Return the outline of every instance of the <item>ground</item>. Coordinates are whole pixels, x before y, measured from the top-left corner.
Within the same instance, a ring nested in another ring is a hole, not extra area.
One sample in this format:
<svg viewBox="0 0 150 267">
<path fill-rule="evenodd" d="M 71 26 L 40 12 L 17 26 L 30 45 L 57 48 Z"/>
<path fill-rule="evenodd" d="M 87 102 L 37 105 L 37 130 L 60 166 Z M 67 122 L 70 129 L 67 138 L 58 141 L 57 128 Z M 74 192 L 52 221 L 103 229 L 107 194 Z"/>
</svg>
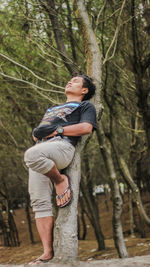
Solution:
<svg viewBox="0 0 150 267">
<path fill-rule="evenodd" d="M 108 202 L 109 211 L 108 209 L 107 211 L 105 199 L 106 200 L 104 195 L 98 195 L 97 198 L 99 203 L 100 221 L 103 233 L 105 237 L 105 241 L 106 249 L 101 251 L 97 251 L 97 244 L 92 227 L 87 218 L 86 217 L 87 229 L 87 233 L 86 240 L 79 240 L 79 261 L 85 261 L 102 260 L 107 259 L 118 258 L 117 252 L 114 246 L 112 230 L 112 204 L 110 200 Z M 19 237 L 21 242 L 20 247 L 6 247 L 0 246 L 0 264 L 6 263 L 17 264 L 25 264 L 39 256 L 42 252 L 42 248 L 36 229 L 33 216 L 31 212 L 32 218 L 32 226 L 34 235 L 35 243 L 34 245 L 30 244 L 29 236 L 26 218 L 25 212 L 23 208 L 15 210 L 14 216 L 17 226 L 19 233 Z M 139 229 L 140 229 L 139 219 L 135 208 L 135 216 L 136 228 L 135 237 L 131 237 L 129 234 L 129 229 L 128 199 L 126 194 L 122 218 L 124 237 L 128 252 L 129 257 L 145 255 L 150 255 L 150 227 L 144 225 L 145 232 L 146 234 L 146 238 L 141 238 Z M 150 194 L 143 192 L 142 196 L 145 209 L 150 218 Z"/>
</svg>

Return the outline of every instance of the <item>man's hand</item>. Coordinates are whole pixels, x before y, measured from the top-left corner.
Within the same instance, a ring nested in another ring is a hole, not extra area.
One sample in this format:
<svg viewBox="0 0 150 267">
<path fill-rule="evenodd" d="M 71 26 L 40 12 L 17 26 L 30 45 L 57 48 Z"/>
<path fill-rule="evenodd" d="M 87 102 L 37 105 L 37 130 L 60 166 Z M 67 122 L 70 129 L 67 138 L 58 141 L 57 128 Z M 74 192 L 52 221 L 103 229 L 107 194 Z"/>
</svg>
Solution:
<svg viewBox="0 0 150 267">
<path fill-rule="evenodd" d="M 33 134 L 32 136 L 33 140 L 37 143 L 38 142 L 38 138 L 36 138 Z"/>
<path fill-rule="evenodd" d="M 55 130 L 54 132 L 44 138 L 48 138 L 56 136 L 58 134 Z"/>
</svg>

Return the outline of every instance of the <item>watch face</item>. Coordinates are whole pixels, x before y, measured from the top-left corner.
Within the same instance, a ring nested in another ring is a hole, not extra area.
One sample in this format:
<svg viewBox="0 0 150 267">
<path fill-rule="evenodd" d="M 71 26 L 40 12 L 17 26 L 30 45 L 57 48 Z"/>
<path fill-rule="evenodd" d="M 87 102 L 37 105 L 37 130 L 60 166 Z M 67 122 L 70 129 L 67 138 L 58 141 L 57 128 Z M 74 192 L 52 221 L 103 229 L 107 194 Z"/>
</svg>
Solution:
<svg viewBox="0 0 150 267">
<path fill-rule="evenodd" d="M 57 134 L 63 134 L 63 130 L 64 132 L 63 127 L 60 126 L 61 127 L 59 127 L 55 130 L 59 133 Z"/>
</svg>

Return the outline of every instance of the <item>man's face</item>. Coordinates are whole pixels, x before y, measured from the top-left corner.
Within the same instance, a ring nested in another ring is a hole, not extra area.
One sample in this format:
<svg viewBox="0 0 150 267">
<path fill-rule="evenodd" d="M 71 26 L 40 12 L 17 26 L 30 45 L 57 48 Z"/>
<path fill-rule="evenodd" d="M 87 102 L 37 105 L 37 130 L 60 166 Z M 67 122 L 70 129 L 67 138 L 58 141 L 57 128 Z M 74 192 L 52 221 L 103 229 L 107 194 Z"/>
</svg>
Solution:
<svg viewBox="0 0 150 267">
<path fill-rule="evenodd" d="M 65 90 L 66 94 L 70 94 L 78 96 L 84 95 L 83 96 L 88 92 L 88 89 L 83 87 L 83 78 L 79 76 L 75 76 L 77 77 L 73 77 L 67 84 L 65 88 Z"/>
</svg>

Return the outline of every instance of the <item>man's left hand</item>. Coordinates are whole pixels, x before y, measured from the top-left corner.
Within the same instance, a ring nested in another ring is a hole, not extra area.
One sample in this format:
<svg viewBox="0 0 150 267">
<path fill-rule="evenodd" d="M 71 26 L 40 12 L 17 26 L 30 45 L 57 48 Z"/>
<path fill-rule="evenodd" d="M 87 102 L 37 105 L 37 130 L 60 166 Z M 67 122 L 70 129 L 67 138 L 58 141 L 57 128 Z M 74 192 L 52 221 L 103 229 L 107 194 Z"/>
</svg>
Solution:
<svg viewBox="0 0 150 267">
<path fill-rule="evenodd" d="M 49 138 L 57 135 L 57 132 L 55 130 L 54 132 L 44 138 Z"/>
</svg>

